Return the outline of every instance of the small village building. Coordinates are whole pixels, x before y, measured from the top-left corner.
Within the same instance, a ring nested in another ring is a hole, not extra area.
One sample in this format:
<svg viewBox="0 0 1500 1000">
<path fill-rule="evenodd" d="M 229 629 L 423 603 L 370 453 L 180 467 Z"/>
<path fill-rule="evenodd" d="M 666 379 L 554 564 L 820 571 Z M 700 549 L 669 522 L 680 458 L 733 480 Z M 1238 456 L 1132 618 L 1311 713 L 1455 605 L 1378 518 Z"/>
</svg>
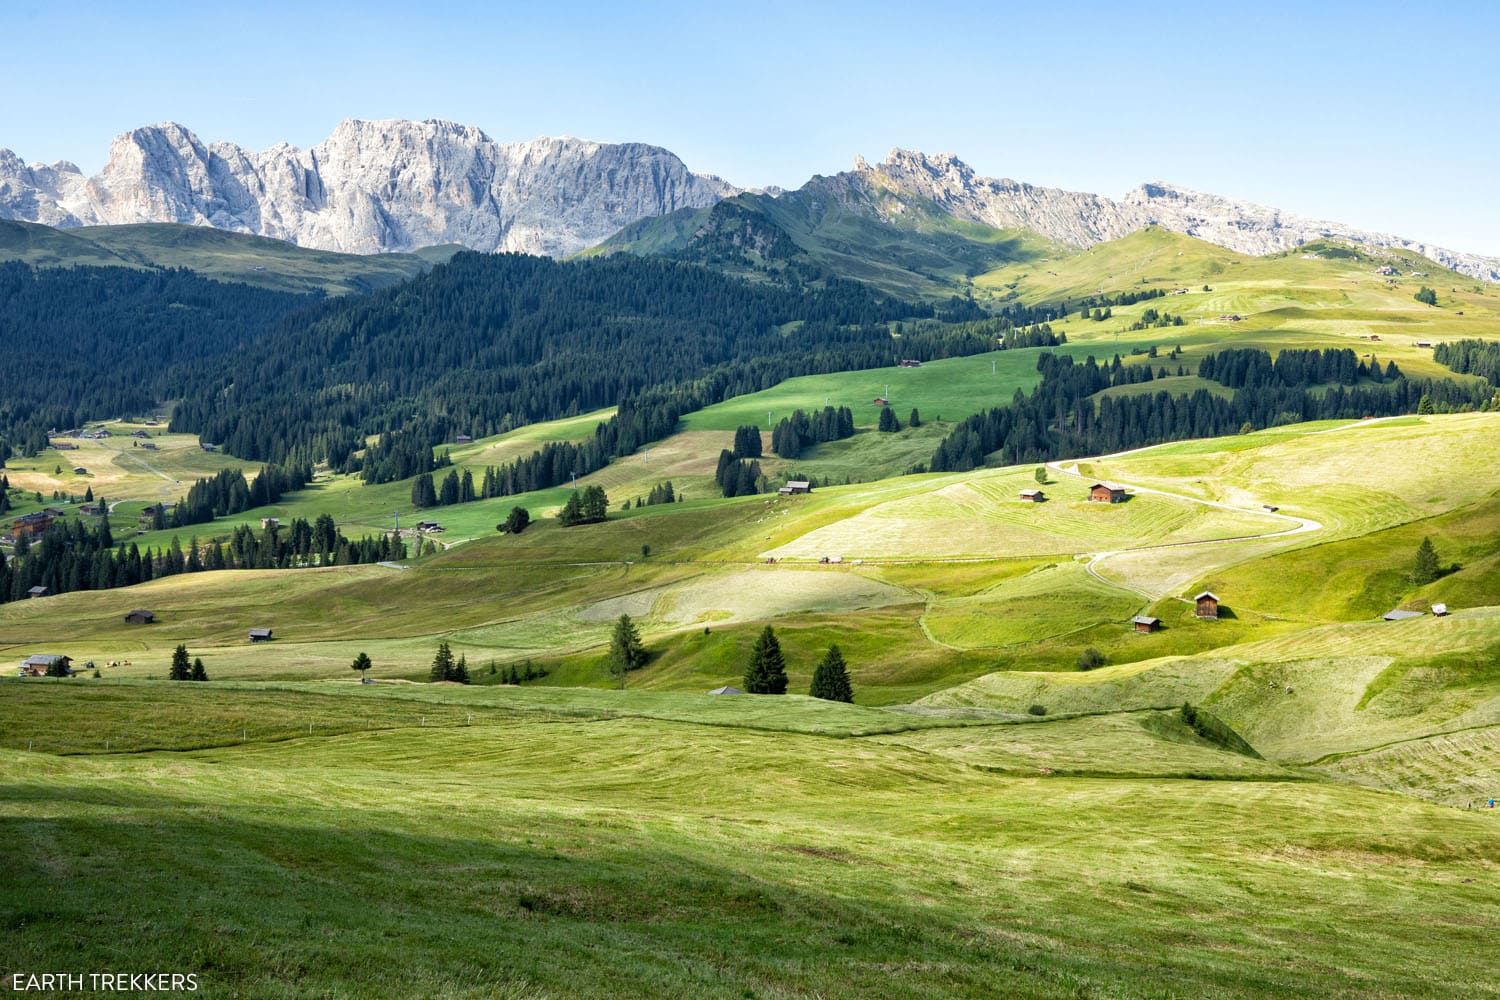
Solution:
<svg viewBox="0 0 1500 1000">
<path fill-rule="evenodd" d="M 1398 609 L 1393 609 L 1382 616 L 1383 620 L 1390 621 L 1401 621 L 1415 618 L 1422 617 L 1422 612 Z"/>
<path fill-rule="evenodd" d="M 87 474 L 87 469 L 80 466 L 73 469 L 74 474 L 79 475 L 83 475 Z"/>
<path fill-rule="evenodd" d="M 148 432 L 141 430 L 137 430 L 130 435 L 134 438 L 143 439 L 149 438 Z"/>
<path fill-rule="evenodd" d="M 71 450 L 77 450 L 77 445 L 69 442 L 59 441 L 50 441 L 49 446 L 58 451 Z"/>
<path fill-rule="evenodd" d="M 205 452 L 211 453 L 215 451 L 217 446 L 213 444 L 205 442 L 200 442 L 200 448 Z"/>
<path fill-rule="evenodd" d="M 777 491 L 782 495 L 807 494 L 812 493 L 812 486 L 810 481 L 802 480 L 793 480 L 788 482 Z"/>
<path fill-rule="evenodd" d="M 28 588 L 27 595 L 28 599 L 33 598 L 38 598 L 47 596 L 50 592 L 49 587 L 39 585 Z"/>
<path fill-rule="evenodd" d="M 65 655 L 51 654 L 34 654 L 22 661 L 20 672 L 22 676 L 31 676 L 35 677 L 46 676 L 48 669 L 60 661 L 64 670 L 70 675 L 72 674 L 71 663 L 71 658 Z"/>
<path fill-rule="evenodd" d="M 1091 502 L 1114 503 L 1124 502 L 1128 497 L 1125 486 L 1116 484 L 1100 482 L 1091 485 L 1088 498 Z"/>
<path fill-rule="evenodd" d="M 1161 622 L 1159 618 L 1143 615 L 1137 615 L 1132 618 L 1133 627 L 1135 632 L 1145 634 L 1153 633 L 1159 630 L 1161 626 Z"/>
<path fill-rule="evenodd" d="M 249 640 L 253 643 L 268 641 L 273 640 L 273 629 L 264 627 L 249 628 L 248 634 Z"/>
<path fill-rule="evenodd" d="M 80 506 L 80 513 L 86 516 L 94 516 L 99 515 L 105 512 L 103 505 L 92 503 L 86 503 Z"/>
<path fill-rule="evenodd" d="M 140 449 L 154 451 L 158 450 L 158 446 L 153 442 L 148 441 L 139 445 Z"/>
<path fill-rule="evenodd" d="M 723 686 L 707 692 L 711 695 L 721 696 L 724 695 L 742 695 L 746 693 L 743 690 L 733 686 Z"/>
<path fill-rule="evenodd" d="M 1415 344 L 1416 347 L 1421 348 L 1430 348 L 1433 346 L 1433 342 L 1429 340 L 1418 340 Z"/>
<path fill-rule="evenodd" d="M 884 407 L 888 405 L 888 400 L 884 397 L 875 397 L 872 401 L 875 406 Z"/>
<path fill-rule="evenodd" d="M 1046 498 L 1044 493 L 1041 489 L 1035 488 L 1029 488 L 1020 491 L 1019 496 L 1020 500 L 1036 503 L 1044 501 Z"/>
<path fill-rule="evenodd" d="M 23 536 L 34 538 L 46 532 L 52 525 L 57 516 L 47 511 L 39 511 L 23 515 L 15 520 L 12 525 L 12 536 L 18 539 Z"/>
<path fill-rule="evenodd" d="M 165 518 L 169 518 L 175 509 L 175 504 L 162 503 L 147 506 L 141 512 L 138 518 L 138 526 L 145 529 L 151 529 L 154 525 L 158 512 Z"/>
<path fill-rule="evenodd" d="M 129 624 L 141 625 L 146 624 L 152 624 L 155 620 L 155 616 L 152 611 L 144 609 L 136 609 L 129 612 L 124 615 L 124 621 Z"/>
<path fill-rule="evenodd" d="M 1196 617 L 1206 619 L 1217 619 L 1219 615 L 1219 609 L 1220 599 L 1210 591 L 1204 591 L 1194 597 Z"/>
<path fill-rule="evenodd" d="M 1447 616 L 1449 612 L 1446 603 L 1436 603 L 1432 605 L 1432 612 L 1434 616 L 1440 617 Z"/>
<path fill-rule="evenodd" d="M 418 532 L 441 532 L 445 530 L 439 522 L 427 520 L 417 522 L 417 528 Z"/>
<path fill-rule="evenodd" d="M 472 443 L 473 439 L 469 434 L 459 434 L 455 436 L 454 441 L 457 444 L 467 444 Z"/>
<path fill-rule="evenodd" d="M 261 519 L 261 526 L 263 530 L 268 530 L 274 528 L 279 528 L 280 524 L 278 517 L 265 517 Z"/>
<path fill-rule="evenodd" d="M 905 368 L 918 368 L 922 366 L 923 362 L 913 359 L 903 359 L 898 362 L 898 367 Z"/>
</svg>

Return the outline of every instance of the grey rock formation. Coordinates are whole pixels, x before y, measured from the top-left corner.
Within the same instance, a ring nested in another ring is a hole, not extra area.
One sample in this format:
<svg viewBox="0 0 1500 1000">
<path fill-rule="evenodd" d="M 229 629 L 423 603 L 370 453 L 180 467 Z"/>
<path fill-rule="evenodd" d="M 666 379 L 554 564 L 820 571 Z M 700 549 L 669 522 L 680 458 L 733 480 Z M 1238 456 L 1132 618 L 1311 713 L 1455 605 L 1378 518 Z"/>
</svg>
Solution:
<svg viewBox="0 0 1500 1000">
<path fill-rule="evenodd" d="M 1002 228 L 1026 228 L 1069 246 L 1084 247 L 1125 235 L 1153 224 L 1248 254 L 1260 255 L 1288 250 L 1313 240 L 1330 238 L 1371 247 L 1411 250 L 1463 274 L 1489 281 L 1500 281 L 1500 259 L 1451 250 L 1421 241 L 1358 229 L 1340 223 L 1307 219 L 1255 204 L 1158 183 L 1143 184 L 1120 199 L 977 176 L 969 166 L 950 154 L 929 155 L 897 148 L 877 167 L 857 158 L 851 176 L 870 188 L 890 190 L 929 199 L 954 216 Z"/>
<path fill-rule="evenodd" d="M 72 164 L 28 165 L 8 151 L 0 151 L 0 216 L 62 227 L 172 221 L 273 237 L 314 248 L 361 253 L 408 250 L 452 242 L 483 251 L 510 250 L 563 256 L 597 243 L 631 221 L 684 208 L 707 206 L 738 190 L 718 178 L 691 173 L 670 151 L 642 144 L 604 144 L 569 138 L 547 138 L 512 144 L 497 143 L 478 129 L 443 121 L 343 121 L 328 139 L 307 151 L 283 144 L 255 154 L 230 143 L 205 144 L 187 128 L 171 123 L 137 129 L 115 138 L 104 170 L 87 179 Z"/>
</svg>

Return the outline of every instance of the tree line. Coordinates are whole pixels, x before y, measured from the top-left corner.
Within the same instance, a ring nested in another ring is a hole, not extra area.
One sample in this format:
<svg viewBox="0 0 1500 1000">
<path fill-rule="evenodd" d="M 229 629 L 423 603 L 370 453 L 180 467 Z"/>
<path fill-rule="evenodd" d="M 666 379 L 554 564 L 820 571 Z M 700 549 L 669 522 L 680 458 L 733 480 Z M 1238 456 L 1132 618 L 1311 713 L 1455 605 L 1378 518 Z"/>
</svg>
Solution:
<svg viewBox="0 0 1500 1000">
<path fill-rule="evenodd" d="M 1232 434 L 1245 430 L 1320 419 L 1344 419 L 1422 412 L 1469 410 L 1484 406 L 1493 391 L 1452 381 L 1403 378 L 1369 386 L 1289 387 L 1274 384 L 1238 389 L 1228 400 L 1202 389 L 1187 395 L 1164 392 L 1141 395 L 1092 397 L 1111 385 L 1109 368 L 1088 357 L 1084 362 L 1046 352 L 1037 359 L 1043 381 L 1028 394 L 1017 390 L 1009 406 L 993 408 L 960 422 L 939 445 L 930 463 L 930 471 L 964 471 L 981 466 L 994 453 L 1002 464 L 1026 464 L 1092 454 L 1103 454 L 1167 441 Z"/>
<path fill-rule="evenodd" d="M 93 528 L 79 520 L 57 522 L 34 542 L 23 535 L 9 560 L 0 552 L 0 602 L 25 599 L 31 587 L 46 587 L 52 594 L 126 587 L 168 576 L 214 570 L 289 568 L 367 563 L 406 558 L 406 545 L 395 535 L 350 540 L 337 530 L 331 516 L 323 513 L 313 524 L 295 518 L 286 530 L 272 527 L 258 535 L 246 525 L 238 525 L 227 541 L 215 540 L 202 544 L 194 537 L 185 550 L 175 535 L 166 547 L 141 549 L 136 543 L 115 542 L 107 515 Z"/>
<path fill-rule="evenodd" d="M 1485 379 L 1493 386 L 1500 388 L 1500 341 L 1489 341 L 1477 339 L 1464 339 L 1455 341 L 1440 342 L 1434 346 L 1434 359 L 1457 373 L 1475 375 Z"/>
<path fill-rule="evenodd" d="M 1360 359 L 1352 349 L 1343 348 L 1315 349 L 1283 349 L 1274 357 L 1263 349 L 1231 348 L 1207 355 L 1198 364 L 1197 375 L 1236 389 L 1258 389 L 1266 386 L 1305 387 L 1320 385 L 1352 386 L 1365 379 L 1379 383 L 1405 377 L 1393 360 L 1383 368 L 1373 354 L 1368 363 Z"/>
</svg>

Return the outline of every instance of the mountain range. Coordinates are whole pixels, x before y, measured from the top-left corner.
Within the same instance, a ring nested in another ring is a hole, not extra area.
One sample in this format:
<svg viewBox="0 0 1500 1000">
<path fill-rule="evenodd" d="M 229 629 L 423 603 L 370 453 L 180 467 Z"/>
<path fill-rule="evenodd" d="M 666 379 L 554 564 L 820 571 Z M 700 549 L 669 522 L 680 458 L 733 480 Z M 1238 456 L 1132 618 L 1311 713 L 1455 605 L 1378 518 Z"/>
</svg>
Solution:
<svg viewBox="0 0 1500 1000">
<path fill-rule="evenodd" d="M 773 226 L 795 246 L 834 215 L 845 221 L 841 237 L 855 245 L 904 239 L 896 234 L 938 230 L 955 251 L 938 255 L 964 271 L 1009 258 L 1011 242 L 1030 232 L 1063 247 L 1082 248 L 1155 225 L 1249 254 L 1279 253 L 1315 240 L 1333 238 L 1369 247 L 1408 249 L 1470 277 L 1500 282 L 1500 260 L 1161 183 L 1145 183 L 1118 199 L 981 176 L 956 156 L 897 149 L 875 166 L 858 157 L 851 171 L 814 178 L 796 192 L 750 194 L 715 176 L 693 173 L 673 152 L 639 143 L 608 144 L 563 137 L 500 144 L 477 128 L 445 121 L 347 121 L 307 151 L 283 143 L 257 154 L 230 143 L 205 143 L 181 124 L 168 123 L 135 129 L 114 139 L 105 168 L 90 178 L 72 163 L 28 164 L 10 150 L 0 150 L 0 217 L 63 228 L 170 221 L 276 238 L 312 248 L 362 254 L 407 251 L 439 244 L 564 256 L 610 241 L 616 249 L 682 248 L 697 240 L 722 237 L 725 211 L 708 212 L 727 198 L 763 217 L 794 215 L 801 222 Z M 780 239 L 762 227 L 753 239 Z"/>
</svg>

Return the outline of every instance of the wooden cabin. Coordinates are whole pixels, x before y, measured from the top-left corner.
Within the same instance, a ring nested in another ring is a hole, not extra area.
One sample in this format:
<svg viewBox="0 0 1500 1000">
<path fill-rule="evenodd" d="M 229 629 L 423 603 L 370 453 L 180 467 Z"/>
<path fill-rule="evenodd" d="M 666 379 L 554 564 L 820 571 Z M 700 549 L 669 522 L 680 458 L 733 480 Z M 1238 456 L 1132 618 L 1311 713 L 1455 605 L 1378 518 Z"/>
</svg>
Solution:
<svg viewBox="0 0 1500 1000">
<path fill-rule="evenodd" d="M 1195 610 L 1195 616 L 1204 619 L 1217 619 L 1219 615 L 1219 609 L 1220 599 L 1210 591 L 1205 591 L 1194 596 Z"/>
<path fill-rule="evenodd" d="M 1046 498 L 1044 493 L 1041 489 L 1035 488 L 1029 488 L 1020 491 L 1019 496 L 1020 500 L 1036 503 L 1043 502 Z"/>
<path fill-rule="evenodd" d="M 1159 618 L 1143 615 L 1137 615 L 1132 618 L 1133 627 L 1135 632 L 1145 634 L 1153 633 L 1159 630 L 1161 626 L 1161 622 Z"/>
<path fill-rule="evenodd" d="M 248 634 L 249 640 L 253 643 L 268 641 L 273 640 L 273 628 L 258 627 L 249 629 Z"/>
<path fill-rule="evenodd" d="M 23 536 L 34 538 L 46 532 L 52 525 L 56 516 L 48 511 L 39 511 L 23 515 L 15 520 L 12 525 L 12 536 L 18 539 Z"/>
<path fill-rule="evenodd" d="M 812 487 L 810 481 L 800 480 L 787 481 L 788 482 L 777 491 L 780 495 L 786 495 L 808 494 L 812 492 Z"/>
<path fill-rule="evenodd" d="M 60 662 L 65 672 L 71 675 L 71 658 L 65 655 L 49 654 L 36 654 L 26 658 L 21 665 L 21 675 L 35 677 L 46 676 L 48 669 L 56 663 Z"/>
<path fill-rule="evenodd" d="M 1088 497 L 1089 502 L 1114 503 L 1120 503 L 1125 501 L 1128 497 L 1125 486 L 1100 482 L 1091 485 Z"/>
<path fill-rule="evenodd" d="M 49 587 L 39 585 L 28 588 L 27 595 L 28 598 L 38 598 L 47 596 L 50 592 Z"/>
<path fill-rule="evenodd" d="M 141 625 L 153 623 L 156 617 L 152 611 L 144 609 L 134 609 L 124 615 L 124 621 L 129 624 Z"/>
</svg>

